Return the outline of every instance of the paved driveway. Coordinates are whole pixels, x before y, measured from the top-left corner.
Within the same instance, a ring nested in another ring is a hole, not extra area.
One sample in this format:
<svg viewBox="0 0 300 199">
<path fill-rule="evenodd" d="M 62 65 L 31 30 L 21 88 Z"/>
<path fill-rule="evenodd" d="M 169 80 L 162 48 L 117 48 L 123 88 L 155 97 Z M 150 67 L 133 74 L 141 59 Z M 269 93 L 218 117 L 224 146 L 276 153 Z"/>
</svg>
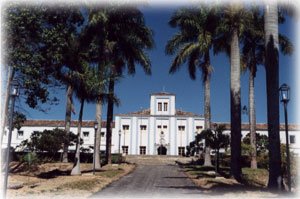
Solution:
<svg viewBox="0 0 300 199">
<path fill-rule="evenodd" d="M 175 163 L 176 159 L 168 157 L 164 158 L 158 157 L 151 157 L 140 160 L 139 157 L 136 161 L 133 157 L 131 161 L 137 163 L 137 168 L 130 174 L 113 183 L 101 191 L 95 194 L 93 197 L 98 198 L 126 198 L 139 197 L 137 198 L 146 197 L 152 197 L 156 198 L 160 197 L 179 198 L 194 198 L 198 197 L 201 192 L 193 183 L 190 179 L 185 176 L 185 175 Z"/>
</svg>

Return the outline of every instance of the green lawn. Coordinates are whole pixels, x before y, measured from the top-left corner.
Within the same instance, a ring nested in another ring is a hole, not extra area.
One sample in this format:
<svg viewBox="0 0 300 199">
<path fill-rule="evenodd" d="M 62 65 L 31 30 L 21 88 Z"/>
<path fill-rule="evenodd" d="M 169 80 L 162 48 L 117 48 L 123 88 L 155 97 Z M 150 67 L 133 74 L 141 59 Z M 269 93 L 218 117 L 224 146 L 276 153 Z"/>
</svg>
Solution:
<svg viewBox="0 0 300 199">
<path fill-rule="evenodd" d="M 214 172 L 208 172 L 211 171 L 215 171 L 215 167 L 211 167 L 196 165 L 188 165 L 184 166 L 184 171 L 196 178 L 214 178 L 219 175 L 229 179 L 230 175 L 230 168 L 228 167 L 220 167 L 219 174 L 215 175 Z M 262 187 L 266 186 L 267 181 L 268 177 L 268 171 L 265 169 L 260 169 L 242 168 L 242 176 L 245 184 L 249 185 Z"/>
</svg>

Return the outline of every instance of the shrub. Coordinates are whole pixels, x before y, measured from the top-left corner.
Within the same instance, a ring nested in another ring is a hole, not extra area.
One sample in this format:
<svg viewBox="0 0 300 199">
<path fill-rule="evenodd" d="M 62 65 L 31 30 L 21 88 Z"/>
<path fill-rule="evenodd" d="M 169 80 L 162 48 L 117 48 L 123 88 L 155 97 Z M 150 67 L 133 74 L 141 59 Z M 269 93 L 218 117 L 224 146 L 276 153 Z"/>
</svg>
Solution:
<svg viewBox="0 0 300 199">
<path fill-rule="evenodd" d="M 113 164 L 124 163 L 125 161 L 125 156 L 124 158 L 120 152 L 120 154 L 116 153 L 118 154 L 112 154 L 112 162 Z"/>
<path fill-rule="evenodd" d="M 63 148 L 63 143 L 67 142 L 67 141 L 69 137 L 69 144 L 70 146 L 75 145 L 77 139 L 75 134 L 71 133 L 67 137 L 65 130 L 56 128 L 52 130 L 45 130 L 42 132 L 36 131 L 31 134 L 30 139 L 25 140 L 21 142 L 21 144 L 17 147 L 22 149 L 23 150 L 27 150 L 33 152 L 33 151 L 38 153 L 43 156 L 43 157 L 46 161 L 50 161 L 53 160 L 57 152 Z M 81 145 L 83 143 L 82 139 L 81 141 Z"/>
<path fill-rule="evenodd" d="M 34 152 L 30 152 L 28 153 L 23 155 L 22 158 L 22 162 L 26 163 L 24 165 L 28 171 L 32 171 L 36 170 L 36 168 L 38 164 L 40 161 L 36 153 Z"/>
<path fill-rule="evenodd" d="M 269 158 L 268 153 L 260 153 L 259 155 L 258 153 L 257 160 L 257 164 L 258 168 L 268 169 L 269 167 Z"/>
</svg>

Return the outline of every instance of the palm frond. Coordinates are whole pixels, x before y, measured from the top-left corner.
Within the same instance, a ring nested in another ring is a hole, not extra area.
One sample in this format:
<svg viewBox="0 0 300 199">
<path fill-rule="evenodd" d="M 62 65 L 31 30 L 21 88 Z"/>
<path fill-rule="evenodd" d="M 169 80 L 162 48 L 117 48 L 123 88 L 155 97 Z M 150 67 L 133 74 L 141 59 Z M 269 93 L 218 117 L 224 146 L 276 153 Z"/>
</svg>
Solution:
<svg viewBox="0 0 300 199">
<path fill-rule="evenodd" d="M 187 59 L 193 51 L 197 50 L 198 47 L 199 49 L 199 44 L 192 43 L 188 43 L 183 46 L 182 46 L 177 55 L 173 61 L 169 71 L 169 73 L 173 73 L 177 71 L 179 68 L 179 66 L 186 62 Z"/>
<path fill-rule="evenodd" d="M 279 43 L 281 52 L 285 55 L 291 55 L 293 53 L 294 49 L 293 50 L 293 45 L 288 38 L 289 37 L 284 36 L 286 35 L 279 34 Z"/>
</svg>

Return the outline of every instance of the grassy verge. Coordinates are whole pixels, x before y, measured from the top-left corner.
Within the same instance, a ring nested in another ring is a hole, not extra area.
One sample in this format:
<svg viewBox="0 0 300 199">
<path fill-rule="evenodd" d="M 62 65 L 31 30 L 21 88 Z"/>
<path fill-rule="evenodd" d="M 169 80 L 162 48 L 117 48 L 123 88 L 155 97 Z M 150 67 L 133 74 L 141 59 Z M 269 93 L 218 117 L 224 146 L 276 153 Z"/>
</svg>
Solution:
<svg viewBox="0 0 300 199">
<path fill-rule="evenodd" d="M 229 178 L 230 176 L 230 168 L 228 167 L 220 167 L 219 173 L 218 174 L 214 173 L 215 169 L 214 167 L 210 167 L 197 165 L 187 165 L 183 167 L 183 168 L 186 173 L 193 178 L 197 179 L 202 178 L 213 178 L 220 177 Z M 268 179 L 268 171 L 265 169 L 260 169 L 242 168 L 242 177 L 244 181 L 245 184 L 250 185 L 261 187 L 265 187 Z"/>
<path fill-rule="evenodd" d="M 265 169 L 259 169 L 243 168 L 242 170 L 243 178 L 248 185 L 250 185 L 264 187 L 267 185 L 268 177 L 268 171 Z"/>
<path fill-rule="evenodd" d="M 76 190 L 74 189 L 81 190 L 85 190 L 89 191 L 93 190 L 94 187 L 99 183 L 100 183 L 100 179 L 87 179 L 83 180 L 65 183 L 63 186 L 64 189 L 69 189 Z"/>
<path fill-rule="evenodd" d="M 76 197 L 85 198 L 89 197 L 123 176 L 131 172 L 135 167 L 135 165 L 129 164 L 112 165 L 103 167 L 99 170 L 96 171 L 95 175 L 92 175 L 92 164 L 81 164 L 82 171 L 82 175 L 74 176 L 70 176 L 69 174 L 72 168 L 72 163 L 54 163 L 48 164 L 41 165 L 40 171 L 35 174 L 31 173 L 17 173 L 11 174 L 9 180 L 9 184 L 21 184 L 24 186 L 19 189 L 9 189 L 8 194 L 9 198 L 34 198 L 43 195 L 43 198 L 53 198 L 53 196 L 57 197 L 58 196 L 62 198 L 65 196 L 70 197 Z"/>
</svg>

